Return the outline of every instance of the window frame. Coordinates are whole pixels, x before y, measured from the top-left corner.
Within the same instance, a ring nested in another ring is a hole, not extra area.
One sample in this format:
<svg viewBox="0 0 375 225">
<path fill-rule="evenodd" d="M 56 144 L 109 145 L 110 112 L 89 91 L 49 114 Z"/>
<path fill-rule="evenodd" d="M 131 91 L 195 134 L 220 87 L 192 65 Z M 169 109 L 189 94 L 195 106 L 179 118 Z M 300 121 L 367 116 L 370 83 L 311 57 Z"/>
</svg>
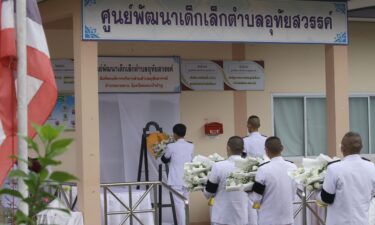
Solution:
<svg viewBox="0 0 375 225">
<path fill-rule="evenodd" d="M 271 117 L 272 135 L 275 135 L 275 129 L 274 118 L 275 120 L 274 111 L 274 99 L 280 97 L 286 98 L 291 97 L 289 98 L 294 98 L 298 97 L 303 98 L 304 110 L 304 155 L 298 156 L 291 156 L 285 157 L 292 160 L 299 161 L 303 158 L 313 158 L 317 156 L 307 156 L 307 129 L 306 122 L 307 124 L 306 109 L 306 99 L 311 98 L 326 98 L 326 94 L 321 92 L 317 93 L 313 93 L 309 92 L 304 93 L 300 93 L 271 93 Z M 374 118 L 371 117 L 371 98 L 375 98 L 375 92 L 348 92 L 348 105 L 349 103 L 349 98 L 367 98 L 368 116 L 368 121 L 369 127 L 368 125 L 369 143 L 369 153 L 360 155 L 375 161 L 375 149 L 372 149 L 372 143 L 375 142 L 375 138 L 372 138 L 371 126 L 371 122 Z"/>
</svg>

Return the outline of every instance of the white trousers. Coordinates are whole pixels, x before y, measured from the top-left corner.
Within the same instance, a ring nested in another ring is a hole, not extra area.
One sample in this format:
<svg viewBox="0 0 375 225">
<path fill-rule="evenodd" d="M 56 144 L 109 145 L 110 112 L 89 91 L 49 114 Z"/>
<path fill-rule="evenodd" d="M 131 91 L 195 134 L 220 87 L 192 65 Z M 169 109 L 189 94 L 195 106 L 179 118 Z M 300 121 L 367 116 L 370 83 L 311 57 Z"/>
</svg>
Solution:
<svg viewBox="0 0 375 225">
<path fill-rule="evenodd" d="M 375 225 L 375 198 L 372 198 L 371 203 L 370 201 L 369 212 L 369 225 Z"/>
<path fill-rule="evenodd" d="M 185 207 L 184 202 L 177 197 L 178 196 L 173 196 L 175 208 L 177 220 L 177 224 L 180 225 L 186 225 L 185 216 Z M 185 187 L 181 186 L 171 186 L 172 188 L 181 194 L 186 198 L 188 199 L 189 197 L 189 193 Z"/>
<path fill-rule="evenodd" d="M 225 224 L 215 223 L 211 223 L 211 225 L 238 225 L 236 224 Z"/>
<path fill-rule="evenodd" d="M 253 208 L 253 202 L 249 196 L 248 213 L 248 225 L 258 225 L 258 215 L 257 210 Z"/>
</svg>

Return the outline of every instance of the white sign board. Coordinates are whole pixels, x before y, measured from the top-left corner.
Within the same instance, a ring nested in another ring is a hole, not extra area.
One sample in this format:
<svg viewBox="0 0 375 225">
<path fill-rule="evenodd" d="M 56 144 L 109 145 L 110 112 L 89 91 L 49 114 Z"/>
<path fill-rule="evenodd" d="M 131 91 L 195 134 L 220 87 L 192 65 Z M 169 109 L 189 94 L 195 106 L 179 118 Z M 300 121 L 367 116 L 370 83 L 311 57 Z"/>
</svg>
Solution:
<svg viewBox="0 0 375 225">
<path fill-rule="evenodd" d="M 187 41 L 253 42 L 272 43 L 311 43 L 334 44 L 348 44 L 347 19 L 347 4 L 343 2 L 276 0 L 239 0 L 235 1 L 221 0 L 204 0 L 200 1 L 184 0 L 142 0 L 138 1 L 126 0 L 82 0 L 82 39 L 98 41 L 109 40 Z"/>
<path fill-rule="evenodd" d="M 55 80 L 57 87 L 59 93 L 73 93 L 74 91 L 74 67 L 73 60 L 69 59 L 52 59 L 51 62 L 54 72 L 55 76 Z"/>
<path fill-rule="evenodd" d="M 181 91 L 180 84 L 180 66 L 179 57 L 98 57 L 98 70 L 99 78 L 92 77 L 95 79 L 99 79 L 99 92 L 104 93 L 125 93 L 138 92 L 142 93 L 159 92 L 168 93 Z M 52 60 L 52 62 L 55 72 L 57 86 L 59 92 L 74 92 L 74 66 L 72 60 Z"/>
<path fill-rule="evenodd" d="M 222 68 L 219 65 L 212 61 L 206 60 L 181 60 L 181 81 L 185 88 L 189 90 L 224 90 L 224 79 L 223 81 L 224 76 Z"/>
<path fill-rule="evenodd" d="M 106 92 L 144 92 L 142 93 L 150 92 L 180 92 L 180 65 L 178 57 L 99 57 L 99 66 L 98 70 L 99 76 L 99 92 L 105 93 Z"/>
<path fill-rule="evenodd" d="M 264 90 L 264 82 L 265 78 L 264 73 L 264 69 L 258 63 L 251 61 L 224 61 L 223 67 L 225 76 L 224 81 L 227 86 L 228 87 L 233 90 Z"/>
</svg>

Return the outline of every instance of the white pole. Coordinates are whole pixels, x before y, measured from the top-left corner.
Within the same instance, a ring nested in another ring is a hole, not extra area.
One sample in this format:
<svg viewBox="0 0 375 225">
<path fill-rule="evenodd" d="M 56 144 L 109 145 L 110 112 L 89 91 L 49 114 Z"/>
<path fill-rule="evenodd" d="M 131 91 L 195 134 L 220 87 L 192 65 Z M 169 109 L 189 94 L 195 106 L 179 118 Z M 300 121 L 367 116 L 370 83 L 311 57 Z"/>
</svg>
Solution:
<svg viewBox="0 0 375 225">
<path fill-rule="evenodd" d="M 18 132 L 20 136 L 27 136 L 28 131 L 28 126 L 27 122 L 28 118 L 27 109 L 27 63 L 26 40 L 26 0 L 16 0 L 16 21 L 17 43 L 17 54 L 18 58 L 17 71 L 17 84 L 18 118 Z M 18 157 L 23 160 L 18 160 L 18 165 L 21 170 L 28 173 L 28 164 L 24 160 L 28 161 L 28 155 L 27 142 L 20 138 L 18 140 Z M 23 181 L 19 179 L 18 184 L 18 188 L 20 192 L 24 197 L 28 196 L 28 191 L 27 187 Z M 26 215 L 28 215 L 28 205 L 21 202 L 18 208 Z"/>
</svg>

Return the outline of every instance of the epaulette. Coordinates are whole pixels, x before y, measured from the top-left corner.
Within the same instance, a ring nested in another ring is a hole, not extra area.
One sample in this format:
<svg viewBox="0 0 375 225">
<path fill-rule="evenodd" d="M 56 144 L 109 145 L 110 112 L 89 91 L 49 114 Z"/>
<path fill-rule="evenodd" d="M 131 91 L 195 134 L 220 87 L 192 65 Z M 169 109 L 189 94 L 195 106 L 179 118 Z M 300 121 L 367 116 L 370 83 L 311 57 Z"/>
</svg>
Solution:
<svg viewBox="0 0 375 225">
<path fill-rule="evenodd" d="M 267 136 L 262 134 L 260 135 L 264 137 L 267 138 Z"/>
<path fill-rule="evenodd" d="M 364 157 L 361 157 L 363 160 L 371 162 L 371 160 Z"/>
<path fill-rule="evenodd" d="M 193 142 L 189 141 L 186 142 L 193 144 Z"/>
<path fill-rule="evenodd" d="M 288 160 L 284 159 L 284 160 L 293 164 L 296 164 L 292 161 Z"/>
<path fill-rule="evenodd" d="M 327 164 L 327 166 L 328 166 L 334 163 L 339 162 L 341 161 L 339 160 L 334 160 L 336 161 L 332 161 Z"/>
<path fill-rule="evenodd" d="M 260 167 L 270 162 L 271 161 L 266 161 L 268 162 L 265 162 L 258 166 L 259 167 Z"/>
</svg>

